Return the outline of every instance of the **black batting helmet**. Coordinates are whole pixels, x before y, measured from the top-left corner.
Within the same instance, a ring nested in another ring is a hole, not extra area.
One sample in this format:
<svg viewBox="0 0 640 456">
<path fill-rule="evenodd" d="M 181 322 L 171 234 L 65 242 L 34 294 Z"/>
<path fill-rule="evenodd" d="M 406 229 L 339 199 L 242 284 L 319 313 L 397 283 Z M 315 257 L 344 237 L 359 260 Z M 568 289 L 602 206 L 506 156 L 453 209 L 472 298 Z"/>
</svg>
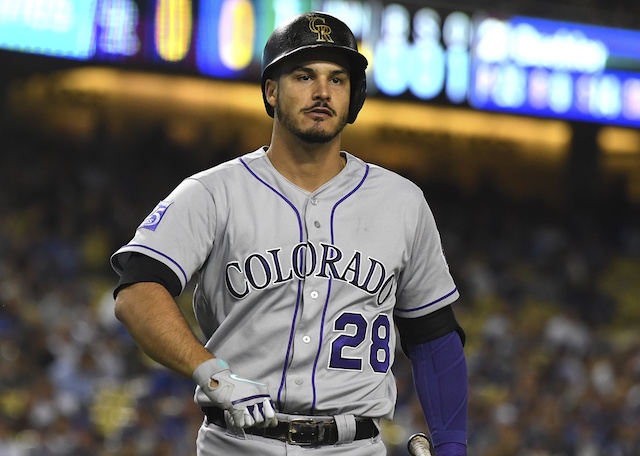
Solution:
<svg viewBox="0 0 640 456">
<path fill-rule="evenodd" d="M 277 27 L 270 36 L 264 48 L 262 59 L 262 72 L 261 79 L 263 99 L 268 115 L 274 117 L 274 109 L 267 101 L 265 94 L 265 82 L 270 76 L 274 65 L 292 55 L 317 49 L 330 49 L 343 54 L 347 57 L 350 63 L 351 94 L 349 112 L 347 122 L 353 123 L 364 103 L 366 96 L 366 77 L 365 70 L 368 64 L 367 59 L 358 52 L 357 43 L 354 35 L 346 24 L 334 16 L 323 12 L 311 12 L 298 15 Z"/>
</svg>

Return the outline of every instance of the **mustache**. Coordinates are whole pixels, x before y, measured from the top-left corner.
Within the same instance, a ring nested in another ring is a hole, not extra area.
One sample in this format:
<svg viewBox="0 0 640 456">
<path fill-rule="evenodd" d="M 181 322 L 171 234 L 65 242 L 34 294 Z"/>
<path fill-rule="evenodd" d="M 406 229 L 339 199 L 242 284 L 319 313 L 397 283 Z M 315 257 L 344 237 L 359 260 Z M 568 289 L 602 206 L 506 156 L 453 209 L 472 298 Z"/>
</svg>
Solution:
<svg viewBox="0 0 640 456">
<path fill-rule="evenodd" d="M 317 101 L 314 105 L 302 109 L 302 113 L 303 111 L 305 113 L 317 108 L 321 108 L 330 110 L 333 115 L 336 117 L 337 113 L 328 103 L 321 101 Z"/>
</svg>

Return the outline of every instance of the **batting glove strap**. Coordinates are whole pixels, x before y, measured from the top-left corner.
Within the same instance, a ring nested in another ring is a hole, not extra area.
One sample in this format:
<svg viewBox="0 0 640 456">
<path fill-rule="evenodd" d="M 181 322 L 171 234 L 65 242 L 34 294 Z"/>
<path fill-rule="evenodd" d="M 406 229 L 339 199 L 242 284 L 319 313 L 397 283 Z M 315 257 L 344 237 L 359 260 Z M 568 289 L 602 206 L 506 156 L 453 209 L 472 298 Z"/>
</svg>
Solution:
<svg viewBox="0 0 640 456">
<path fill-rule="evenodd" d="M 260 426 L 258 427 L 275 426 L 277 422 L 274 409 L 267 385 L 240 377 L 232 372 L 226 362 L 217 358 L 213 358 L 204 362 L 195 369 L 192 377 L 215 406 L 229 411 L 232 425 L 239 427 Z M 211 387 L 211 380 L 218 382 L 216 387 Z"/>
</svg>

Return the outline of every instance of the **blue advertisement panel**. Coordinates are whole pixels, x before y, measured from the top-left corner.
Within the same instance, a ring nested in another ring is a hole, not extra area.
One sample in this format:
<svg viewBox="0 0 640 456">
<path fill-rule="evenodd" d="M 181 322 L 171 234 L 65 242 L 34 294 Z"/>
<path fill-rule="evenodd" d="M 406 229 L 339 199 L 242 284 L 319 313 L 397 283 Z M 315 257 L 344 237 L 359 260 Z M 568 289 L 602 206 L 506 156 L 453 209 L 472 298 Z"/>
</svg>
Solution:
<svg viewBox="0 0 640 456">
<path fill-rule="evenodd" d="M 0 48 L 22 52 L 40 54 L 73 59 L 90 59 L 95 52 L 94 31 L 94 23 L 96 16 L 97 0 L 60 0 L 55 2 L 41 1 L 30 1 L 0 0 Z"/>
<path fill-rule="evenodd" d="M 605 123 L 631 127 L 640 127 L 640 31 L 627 30 L 523 17 L 514 17 L 506 20 L 486 18 L 477 23 L 472 58 L 469 103 L 475 108 L 536 116 Z"/>
</svg>

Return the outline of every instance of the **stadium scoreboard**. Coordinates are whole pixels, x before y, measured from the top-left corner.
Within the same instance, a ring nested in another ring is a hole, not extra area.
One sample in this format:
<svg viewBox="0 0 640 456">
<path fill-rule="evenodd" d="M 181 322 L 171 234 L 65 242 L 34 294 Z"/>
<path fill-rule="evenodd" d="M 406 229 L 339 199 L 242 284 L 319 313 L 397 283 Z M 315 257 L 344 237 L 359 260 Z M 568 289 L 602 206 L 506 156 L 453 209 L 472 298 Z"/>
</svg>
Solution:
<svg viewBox="0 0 640 456">
<path fill-rule="evenodd" d="M 282 21 L 303 11 L 320 10 L 337 15 L 351 27 L 359 42 L 361 51 L 371 62 L 367 72 L 369 95 L 469 107 L 473 109 L 640 128 L 640 31 L 505 14 L 500 12 L 423 6 L 427 2 L 328 0 L 34 0 L 23 2 L 0 0 L 0 49 L 103 64 L 193 74 L 211 78 L 255 82 L 260 80 L 260 64 L 262 48 L 273 28 Z"/>
</svg>

